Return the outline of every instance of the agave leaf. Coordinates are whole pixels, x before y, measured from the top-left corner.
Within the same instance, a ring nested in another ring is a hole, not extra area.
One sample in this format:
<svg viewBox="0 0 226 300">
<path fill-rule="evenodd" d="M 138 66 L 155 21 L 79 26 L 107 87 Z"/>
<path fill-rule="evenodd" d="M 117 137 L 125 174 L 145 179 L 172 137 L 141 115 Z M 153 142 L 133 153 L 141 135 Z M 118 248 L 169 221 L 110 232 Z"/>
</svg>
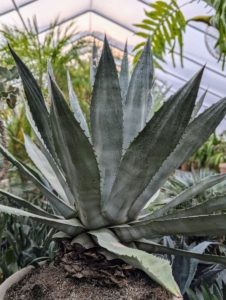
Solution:
<svg viewBox="0 0 226 300">
<path fill-rule="evenodd" d="M 57 164 L 58 160 L 56 162 L 48 150 L 42 139 L 42 138 L 36 127 L 30 112 L 27 104 L 21 92 L 21 96 L 25 108 L 26 116 L 35 134 L 36 138 L 38 142 L 42 152 L 48 161 L 54 172 L 60 182 L 60 183 L 64 190 L 68 200 L 66 201 L 68 202 L 72 205 L 76 204 L 73 196 L 70 191 L 66 181 L 60 169 L 60 166 Z"/>
<path fill-rule="evenodd" d="M 70 239 L 73 237 L 69 235 L 64 232 L 60 231 L 58 232 L 54 234 L 53 233 L 52 240 L 54 241 L 58 243 L 59 243 L 64 240 L 66 239 Z"/>
<path fill-rule="evenodd" d="M 93 87 L 94 83 L 97 69 L 98 63 L 98 59 L 97 48 L 95 43 L 95 39 L 92 47 L 92 54 L 90 64 L 90 78 L 91 90 Z"/>
<path fill-rule="evenodd" d="M 132 220 L 136 219 L 142 209 L 148 201 L 165 182 L 169 176 L 177 167 L 181 166 L 184 162 L 188 160 L 191 155 L 200 148 L 200 147 L 207 139 L 212 133 L 219 124 L 223 118 L 226 112 L 226 98 L 224 98 L 219 101 L 206 110 L 191 122 L 188 126 L 182 138 L 174 151 L 162 165 L 159 170 L 150 182 L 148 186 L 146 191 L 138 197 L 132 208 L 130 212 L 130 219 Z"/>
<path fill-rule="evenodd" d="M 169 291 L 174 295 L 178 297 L 181 296 L 179 289 L 176 283 L 173 278 L 171 268 L 169 262 L 154 256 L 155 255 L 148 254 L 143 251 L 138 250 L 129 248 L 120 243 L 118 239 L 110 230 L 106 229 L 101 229 L 97 230 L 88 232 L 96 238 L 97 242 L 100 246 L 117 255 L 121 259 L 127 263 L 132 265 L 137 268 L 143 271 L 150 277 L 161 285 Z"/>
<path fill-rule="evenodd" d="M 164 213 L 177 206 L 193 198 L 207 189 L 225 180 L 226 180 L 226 174 L 220 174 L 209 176 L 203 179 L 184 191 L 173 199 L 168 203 L 159 209 L 156 210 L 152 213 L 147 215 L 143 218 L 141 217 L 138 221 L 143 221 L 152 220 L 161 217 L 160 220 L 169 219 L 168 214 L 167 216 L 163 216 Z M 191 208 L 191 212 L 195 212 L 194 216 L 199 214 L 204 215 L 210 213 L 207 211 L 214 212 L 216 207 L 217 210 L 218 205 L 221 207 L 226 207 L 226 202 L 224 203 L 225 196 L 222 196 L 220 200 L 216 201 L 210 199 L 210 201 L 205 201 L 204 203 Z M 180 216 L 180 212 L 176 213 L 177 217 L 184 217 L 189 215 L 190 208 L 186 210 L 182 211 Z M 174 213 L 172 217 L 174 219 Z"/>
<path fill-rule="evenodd" d="M 105 226 L 105 221 L 101 214 L 100 205 L 100 201 L 101 197 L 100 192 L 100 175 L 95 155 L 91 144 L 77 121 L 74 117 L 57 85 L 51 80 L 52 98 L 50 117 L 52 128 L 54 142 L 56 153 L 60 160 L 62 168 L 65 174 L 66 180 L 75 198 L 78 207 L 81 220 L 86 227 L 93 229 L 100 227 Z"/>
<path fill-rule="evenodd" d="M 68 81 L 69 97 L 72 109 L 73 112 L 76 119 L 78 123 L 80 123 L 81 128 L 84 130 L 87 137 L 91 137 L 90 136 L 87 124 L 85 118 L 83 114 L 77 97 L 73 89 L 72 83 L 71 81 L 69 72 L 67 72 Z"/>
<path fill-rule="evenodd" d="M 186 282 L 187 277 L 189 272 L 190 264 L 190 259 L 189 257 L 181 256 L 175 256 L 172 266 L 172 271 L 174 278 L 178 285 L 182 294 L 183 294 L 183 289 Z M 184 237 L 182 240 L 182 242 L 179 246 L 179 249 L 182 249 L 186 251 L 188 250 L 188 247 L 184 241 Z"/>
<path fill-rule="evenodd" d="M 208 90 L 206 90 L 197 102 L 193 110 L 191 118 L 190 122 L 191 121 L 197 116 L 197 115 L 199 111 L 202 106 L 204 100 Z"/>
<path fill-rule="evenodd" d="M 150 204 L 151 206 L 151 202 L 152 204 L 158 197 L 160 193 L 160 188 L 149 200 L 146 204 L 143 209 L 146 209 Z"/>
<path fill-rule="evenodd" d="M 136 200 L 132 206 L 129 212 L 129 218 L 132 222 L 132 220 L 136 220 L 141 211 L 147 207 L 147 206 L 149 202 L 149 206 L 151 205 L 150 200 L 153 197 L 155 197 L 156 193 L 161 190 L 159 188 L 153 195 L 152 192 L 152 184 L 151 186 L 152 181 L 151 181 L 143 192 Z"/>
<path fill-rule="evenodd" d="M 0 205 L 0 212 L 16 215 L 28 217 L 36 220 L 51 227 L 64 232 L 70 236 L 75 236 L 85 231 L 87 231 L 86 230 L 80 222 L 79 220 L 74 218 L 69 220 L 54 219 L 41 216 L 15 208 L 10 207 L 2 205 Z"/>
<path fill-rule="evenodd" d="M 104 248 L 99 248 L 101 247 L 97 248 L 97 251 L 101 254 L 106 257 L 107 260 L 111 260 L 118 259 L 118 256 L 112 252 L 109 251 Z"/>
<path fill-rule="evenodd" d="M 35 214 L 49 218 L 60 219 L 62 218 L 59 216 L 48 213 L 46 211 L 35 205 L 34 205 L 26 200 L 10 193 L 0 189 L 0 194 L 1 194 L 14 201 L 20 205 L 30 210 Z"/>
<path fill-rule="evenodd" d="M 190 259 L 190 267 L 188 276 L 185 284 L 183 290 L 183 295 L 185 292 L 186 288 L 190 286 L 192 281 L 193 281 L 194 277 L 196 273 L 198 264 L 198 260 L 196 259 Z M 191 249 L 190 251 L 193 252 L 202 254 L 209 245 L 213 244 L 217 244 L 219 243 L 211 242 L 203 242 L 199 244 Z M 223 257 L 225 260 L 225 261 L 221 263 L 226 264 L 226 259 Z M 219 261 L 213 261 L 212 259 L 212 262 L 217 263 L 219 263 Z M 215 259 L 215 256 L 212 258 Z M 211 256 L 213 256 L 212 254 Z M 221 256 L 220 258 L 222 258 Z M 205 257 L 205 254 L 204 255 Z"/>
<path fill-rule="evenodd" d="M 122 152 L 123 130 L 123 118 L 121 94 L 117 73 L 114 60 L 109 46 L 106 37 L 105 38 L 104 45 L 96 75 L 91 102 L 90 115 L 92 139 L 97 156 L 102 178 L 102 203 L 105 203 L 108 197 L 120 163 Z"/>
<path fill-rule="evenodd" d="M 149 111 L 152 106 L 152 97 L 150 91 L 152 86 L 153 74 L 153 61 L 150 44 L 150 40 L 149 37 L 132 75 L 129 85 L 126 98 L 124 112 L 124 134 L 123 149 L 127 149 L 131 142 L 144 127 L 146 122 L 147 116 Z"/>
<path fill-rule="evenodd" d="M 150 238 L 154 235 L 161 235 L 166 236 L 173 235 L 177 234 L 189 236 L 196 236 L 219 235 L 224 234 L 225 230 L 226 214 L 219 215 L 203 215 L 199 216 L 182 218 L 174 219 L 169 219 L 161 221 L 155 220 L 157 221 L 151 220 L 149 221 L 137 222 L 132 226 L 125 226 L 123 225 L 112 227 L 111 228 L 116 234 L 122 242 L 128 242 L 136 240 L 142 238 Z"/>
<path fill-rule="evenodd" d="M 192 112 L 203 71 L 202 68 L 190 81 L 167 101 L 155 114 L 145 127 L 130 145 L 122 159 L 109 199 L 103 209 L 103 213 L 107 218 L 111 218 L 112 222 L 116 224 L 125 223 L 128 219 L 128 213 L 131 207 L 137 198 L 146 188 L 151 180 L 159 170 L 164 162 L 175 148 L 179 141 L 189 121 Z"/>
<path fill-rule="evenodd" d="M 192 283 L 192 288 L 197 287 L 199 287 L 202 283 L 204 280 L 208 286 L 211 287 L 216 279 L 218 282 L 225 279 L 226 271 L 225 265 L 220 264 L 216 264 L 216 265 L 211 266 L 208 268 L 206 270 L 201 276 Z"/>
<path fill-rule="evenodd" d="M 52 79 L 56 82 L 53 70 L 51 63 L 51 61 L 49 58 L 47 61 L 47 69 L 49 74 Z M 49 92 L 51 92 L 50 85 L 51 87 L 49 77 L 48 75 L 47 81 L 48 79 L 49 87 Z"/>
<path fill-rule="evenodd" d="M 174 242 L 170 236 L 164 236 L 163 239 L 163 246 L 170 248 L 175 248 Z M 175 256 L 170 254 L 167 254 L 166 258 L 173 263 Z M 152 240 L 154 243 L 153 237 Z"/>
<path fill-rule="evenodd" d="M 47 76 L 47 80 L 48 90 L 50 98 L 51 100 L 51 92 L 50 75 L 51 77 L 55 82 L 56 82 L 54 74 L 51 63 L 51 61 L 49 58 L 47 61 L 47 69 L 48 73 L 50 76 Z"/>
<path fill-rule="evenodd" d="M 76 216 L 76 214 L 75 210 L 60 199 L 44 186 L 29 170 L 18 161 L 1 145 L 0 146 L 0 152 L 13 164 L 31 180 L 33 184 L 35 184 L 38 189 L 40 189 L 40 190 L 62 215 L 62 216 L 66 218 L 66 219 L 71 218 Z"/>
<path fill-rule="evenodd" d="M 27 100 L 34 120 L 36 126 L 41 135 L 44 142 L 54 159 L 56 158 L 55 153 L 53 146 L 52 138 L 49 120 L 49 116 L 41 90 L 32 74 L 26 66 L 9 45 L 10 51 L 13 57 L 18 69 L 23 85 Z"/>
<path fill-rule="evenodd" d="M 199 244 L 196 249 L 196 247 L 195 247 L 189 251 L 182 250 L 168 247 L 158 244 L 146 239 L 142 238 L 135 241 L 135 243 L 138 249 L 148 252 L 152 253 L 165 254 L 169 254 L 177 256 L 183 256 L 200 260 L 211 262 L 215 263 L 226 264 L 226 258 L 221 256 L 212 255 L 204 254 L 200 254 L 205 250 L 201 250 L 209 245 L 203 244 L 209 242 L 205 242 L 200 244 L 202 248 L 202 249 L 198 248 Z"/>
<path fill-rule="evenodd" d="M 48 181 L 53 188 L 62 198 L 65 202 L 68 202 L 67 197 L 57 177 L 45 156 L 32 141 L 29 136 L 24 133 L 24 139 L 26 151 L 33 162 L 37 168 L 38 169 L 40 170 L 43 175 Z"/>
<path fill-rule="evenodd" d="M 183 295 L 185 292 L 186 288 L 190 286 L 191 282 L 193 279 L 197 270 L 198 260 L 196 259 L 192 259 L 188 257 L 184 257 L 176 256 L 174 260 L 172 268 L 174 277 L 179 286 L 182 293 Z M 180 249 L 184 250 L 188 250 L 192 252 L 199 253 L 201 254 L 210 244 L 216 244 L 218 243 L 204 242 L 194 247 L 194 245 L 193 244 L 188 247 L 184 241 L 183 241 L 181 245 L 180 244 Z M 214 259 L 215 258 L 222 258 L 220 257 L 213 256 L 213 261 Z M 226 259 L 224 257 L 224 263 L 226 263 Z"/>
<path fill-rule="evenodd" d="M 78 243 L 76 244 L 80 244 L 83 248 L 88 249 L 94 248 L 96 244 L 95 243 L 92 238 L 92 236 L 86 233 L 83 233 L 79 235 L 74 238 L 71 242 L 72 245 Z"/>
<path fill-rule="evenodd" d="M 121 65 L 121 69 L 119 77 L 119 83 L 121 90 L 121 94 L 123 107 L 124 107 L 126 99 L 127 92 L 129 84 L 129 73 L 128 60 L 127 43 L 127 41 L 125 45 L 124 53 Z"/>
<path fill-rule="evenodd" d="M 225 209 L 226 209 L 226 195 L 225 195 L 209 199 L 200 204 L 188 209 L 181 210 L 177 212 L 159 217 L 158 220 L 163 220 L 167 219 L 180 218 L 190 216 L 205 215 L 210 214 L 213 212 L 221 211 Z M 140 221 L 143 220 L 141 217 Z"/>
</svg>

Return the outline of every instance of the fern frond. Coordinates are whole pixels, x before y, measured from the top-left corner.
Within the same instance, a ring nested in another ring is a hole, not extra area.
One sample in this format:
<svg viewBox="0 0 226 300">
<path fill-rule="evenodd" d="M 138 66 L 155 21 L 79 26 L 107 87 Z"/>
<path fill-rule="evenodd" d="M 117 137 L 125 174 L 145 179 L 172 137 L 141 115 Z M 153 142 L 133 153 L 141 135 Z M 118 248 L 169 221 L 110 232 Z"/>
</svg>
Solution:
<svg viewBox="0 0 226 300">
<path fill-rule="evenodd" d="M 144 30 L 136 33 L 139 36 L 146 38 L 150 35 L 152 45 L 153 53 L 154 57 L 159 60 L 164 61 L 164 55 L 166 51 L 168 45 L 174 61 L 174 52 L 175 42 L 179 43 L 181 63 L 183 65 L 182 57 L 183 45 L 183 37 L 182 33 L 185 29 L 186 21 L 176 1 L 177 0 L 172 0 L 169 4 L 163 1 L 159 1 L 149 4 L 153 11 L 145 11 L 146 18 L 143 20 L 141 24 L 135 24 L 133 25 Z M 138 44 L 132 51 L 140 50 L 135 54 L 134 63 L 138 60 L 141 50 L 143 46 L 143 43 Z M 159 66 L 159 62 L 155 65 Z"/>
</svg>

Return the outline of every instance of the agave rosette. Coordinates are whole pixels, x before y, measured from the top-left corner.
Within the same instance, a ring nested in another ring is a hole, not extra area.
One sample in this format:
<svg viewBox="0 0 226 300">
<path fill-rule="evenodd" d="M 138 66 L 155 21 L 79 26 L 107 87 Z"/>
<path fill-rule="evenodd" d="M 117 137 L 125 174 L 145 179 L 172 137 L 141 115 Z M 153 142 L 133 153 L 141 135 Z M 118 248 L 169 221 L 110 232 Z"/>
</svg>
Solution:
<svg viewBox="0 0 226 300">
<path fill-rule="evenodd" d="M 170 203 L 145 216 L 140 216 L 140 213 L 149 200 L 160 188 L 172 172 L 184 162 L 202 145 L 215 129 L 226 113 L 226 98 L 219 101 L 194 119 L 195 103 L 203 72 L 203 68 L 178 91 L 168 99 L 160 109 L 153 116 L 151 91 L 153 78 L 153 63 L 149 39 L 146 44 L 132 75 L 129 81 L 127 50 L 125 49 L 120 76 L 118 76 L 113 57 L 106 37 L 98 66 L 95 44 L 91 64 L 91 81 L 94 82 L 90 110 L 90 131 L 82 112 L 68 75 L 71 110 L 55 81 L 50 63 L 48 69 L 48 84 L 52 107 L 48 111 L 41 91 L 32 74 L 12 49 L 10 49 L 19 70 L 27 100 L 24 102 L 27 117 L 33 129 L 40 147 L 36 146 L 28 136 L 24 135 L 26 149 L 33 162 L 48 182 L 49 186 L 43 184 L 29 169 L 14 158 L 4 147 L 0 145 L 0 151 L 38 187 L 51 204 L 56 214 L 50 214 L 21 198 L 1 190 L 2 194 L 16 201 L 29 210 L 27 211 L 0 205 L 0 212 L 31 217 L 60 231 L 54 238 L 70 238 L 79 242 L 92 239 L 95 243 L 132 265 L 142 270 L 177 297 L 182 295 L 173 277 L 169 262 L 150 253 L 171 253 L 175 255 L 183 255 L 203 260 L 226 264 L 226 258 L 171 249 L 151 241 L 152 235 L 220 235 L 225 233 L 226 214 L 211 214 L 226 207 L 225 197 L 206 200 L 204 204 L 173 214 L 165 214 L 172 208 L 188 200 L 212 186 L 226 179 L 226 175 L 216 175 L 205 178 L 173 199 Z M 125 246 L 126 242 L 133 242 L 133 247 Z"/>
</svg>

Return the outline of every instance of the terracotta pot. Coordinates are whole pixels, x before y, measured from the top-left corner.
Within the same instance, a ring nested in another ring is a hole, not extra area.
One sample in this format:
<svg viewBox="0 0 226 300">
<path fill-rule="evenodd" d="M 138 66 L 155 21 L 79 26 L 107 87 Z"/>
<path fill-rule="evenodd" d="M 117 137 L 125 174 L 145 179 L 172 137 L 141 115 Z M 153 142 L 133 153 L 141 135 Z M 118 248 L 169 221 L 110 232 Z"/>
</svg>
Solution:
<svg viewBox="0 0 226 300">
<path fill-rule="evenodd" d="M 221 174 L 226 173 L 226 163 L 220 163 L 219 166 L 219 170 Z"/>
<path fill-rule="evenodd" d="M 197 164 L 197 162 L 196 161 L 192 161 L 191 164 L 191 169 L 194 170 L 198 169 Z"/>
<path fill-rule="evenodd" d="M 190 163 L 186 162 L 181 166 L 181 170 L 184 171 L 189 171 L 189 164 Z"/>
<path fill-rule="evenodd" d="M 33 266 L 28 266 L 18 271 L 5 280 L 0 286 L 0 300 L 4 300 L 5 294 L 8 289 L 14 284 L 21 280 L 24 276 L 30 273 L 35 267 Z M 40 265 L 41 266 L 47 262 L 45 261 L 38 264 Z"/>
</svg>

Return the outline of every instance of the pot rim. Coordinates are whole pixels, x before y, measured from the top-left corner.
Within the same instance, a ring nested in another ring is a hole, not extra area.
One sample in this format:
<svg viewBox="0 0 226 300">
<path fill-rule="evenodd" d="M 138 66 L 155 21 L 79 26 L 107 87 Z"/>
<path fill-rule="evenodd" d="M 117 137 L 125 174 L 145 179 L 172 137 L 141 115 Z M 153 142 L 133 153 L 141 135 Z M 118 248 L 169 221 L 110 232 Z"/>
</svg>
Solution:
<svg viewBox="0 0 226 300">
<path fill-rule="evenodd" d="M 30 273 L 35 267 L 30 265 L 16 272 L 6 279 L 0 286 L 0 300 L 4 300 L 5 295 L 7 290 L 14 284 L 21 280 L 24 276 Z M 40 267 L 42 267 L 47 261 L 47 260 L 39 263 Z"/>
</svg>

